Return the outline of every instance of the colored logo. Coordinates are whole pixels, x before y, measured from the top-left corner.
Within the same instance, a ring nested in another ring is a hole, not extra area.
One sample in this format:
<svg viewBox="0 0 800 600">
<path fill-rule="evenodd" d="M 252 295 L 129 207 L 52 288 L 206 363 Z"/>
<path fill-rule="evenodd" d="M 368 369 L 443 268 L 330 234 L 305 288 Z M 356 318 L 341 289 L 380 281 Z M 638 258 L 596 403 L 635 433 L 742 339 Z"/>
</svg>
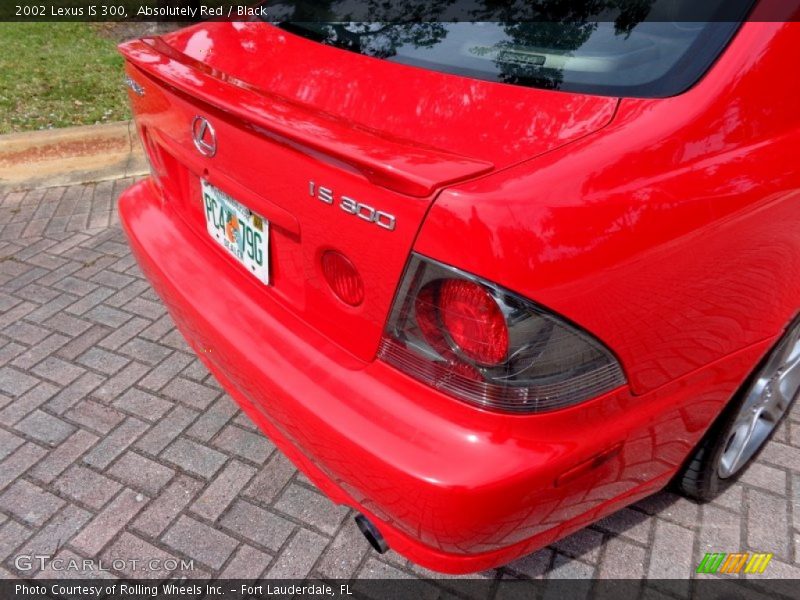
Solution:
<svg viewBox="0 0 800 600">
<path fill-rule="evenodd" d="M 234 213 L 228 213 L 227 217 L 227 221 L 225 225 L 225 234 L 228 241 L 235 247 L 239 257 L 241 258 L 244 250 L 244 245 L 245 241 L 243 232 L 240 227 L 240 220 Z"/>
<path fill-rule="evenodd" d="M 239 221 L 236 215 L 232 213 L 229 213 L 225 229 L 227 239 L 233 244 L 237 244 L 240 236 L 239 231 Z"/>
<path fill-rule="evenodd" d="M 696 572 L 704 574 L 731 574 L 748 573 L 759 574 L 765 571 L 773 556 L 773 553 L 706 553 L 704 557 L 697 568 Z"/>
</svg>

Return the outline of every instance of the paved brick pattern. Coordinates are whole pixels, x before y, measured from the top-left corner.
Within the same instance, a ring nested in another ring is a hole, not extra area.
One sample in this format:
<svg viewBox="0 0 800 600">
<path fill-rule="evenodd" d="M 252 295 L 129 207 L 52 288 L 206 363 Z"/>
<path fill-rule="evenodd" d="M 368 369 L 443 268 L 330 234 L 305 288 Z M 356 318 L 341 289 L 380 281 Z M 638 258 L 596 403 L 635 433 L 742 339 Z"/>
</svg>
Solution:
<svg viewBox="0 0 800 600">
<path fill-rule="evenodd" d="M 377 556 L 357 532 L 349 511 L 330 503 L 250 424 L 188 349 L 134 263 L 117 222 L 114 199 L 131 181 L 0 194 L 0 576 L 22 575 L 13 562 L 19 554 L 47 554 L 67 558 L 194 559 L 192 576 L 263 577 L 437 577 L 392 554 Z M 658 494 L 552 546 L 481 577 L 561 578 L 572 577 L 687 578 L 705 551 L 765 550 L 776 554 L 768 574 L 800 579 L 800 411 L 796 410 L 759 461 L 740 482 L 712 504 L 700 506 L 669 493 Z M 107 575 L 160 577 L 164 571 L 141 572 L 127 565 Z M 24 574 L 53 575 L 50 571 L 35 570 Z M 438 579 L 432 585 L 447 587 L 447 578 Z"/>
</svg>

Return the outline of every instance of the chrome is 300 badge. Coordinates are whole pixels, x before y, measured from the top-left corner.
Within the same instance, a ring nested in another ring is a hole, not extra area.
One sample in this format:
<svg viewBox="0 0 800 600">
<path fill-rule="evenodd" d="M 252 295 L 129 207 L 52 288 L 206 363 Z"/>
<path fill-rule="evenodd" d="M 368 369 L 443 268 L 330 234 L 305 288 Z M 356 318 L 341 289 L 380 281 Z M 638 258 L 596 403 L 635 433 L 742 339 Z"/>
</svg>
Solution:
<svg viewBox="0 0 800 600">
<path fill-rule="evenodd" d="M 378 210 L 371 206 L 358 201 L 345 195 L 337 196 L 332 189 L 323 186 L 319 186 L 313 181 L 309 181 L 309 195 L 326 204 L 332 205 L 338 203 L 339 208 L 346 212 L 389 231 L 394 231 L 396 224 L 396 219 L 394 215 Z"/>
</svg>

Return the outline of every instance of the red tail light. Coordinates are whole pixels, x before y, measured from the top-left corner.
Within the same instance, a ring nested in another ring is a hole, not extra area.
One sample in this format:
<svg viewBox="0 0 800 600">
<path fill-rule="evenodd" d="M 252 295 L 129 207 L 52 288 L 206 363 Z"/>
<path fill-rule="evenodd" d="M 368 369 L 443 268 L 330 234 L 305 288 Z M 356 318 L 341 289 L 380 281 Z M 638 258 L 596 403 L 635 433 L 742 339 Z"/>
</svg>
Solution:
<svg viewBox="0 0 800 600">
<path fill-rule="evenodd" d="M 329 250 L 322 257 L 321 262 L 323 274 L 334 294 L 347 304 L 357 306 L 363 302 L 364 296 L 364 289 L 363 280 L 353 264 L 343 255 L 337 251 Z"/>
<path fill-rule="evenodd" d="M 446 279 L 434 282 L 421 290 L 416 299 L 416 314 L 418 323 L 427 341 L 440 352 L 460 354 L 470 360 L 483 365 L 495 365 L 503 361 L 508 351 L 508 331 L 504 317 L 496 301 L 486 288 L 472 281 L 457 279 Z"/>
<path fill-rule="evenodd" d="M 487 365 L 494 365 L 504 361 L 508 350 L 508 331 L 505 320 L 498 304 L 485 287 L 471 281 L 454 279 L 449 279 L 442 282 L 439 292 L 438 306 L 445 329 L 460 352 L 476 362 Z"/>
<path fill-rule="evenodd" d="M 500 287 L 451 267 L 414 254 L 411 259 L 398 291 L 379 353 L 381 359 L 414 377 L 460 399 L 486 408 L 514 412 L 542 412 L 574 404 L 609 391 L 625 382 L 621 367 L 612 354 L 599 342 L 586 333 L 526 299 Z"/>
</svg>

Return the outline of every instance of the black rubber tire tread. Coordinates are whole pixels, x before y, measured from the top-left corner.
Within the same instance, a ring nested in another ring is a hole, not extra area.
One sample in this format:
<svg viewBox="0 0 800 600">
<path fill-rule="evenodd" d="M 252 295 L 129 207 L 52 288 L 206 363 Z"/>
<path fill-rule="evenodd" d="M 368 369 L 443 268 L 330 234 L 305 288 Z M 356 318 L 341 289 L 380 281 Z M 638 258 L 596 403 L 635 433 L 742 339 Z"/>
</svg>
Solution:
<svg viewBox="0 0 800 600">
<path fill-rule="evenodd" d="M 718 477 L 716 473 L 716 461 L 712 459 L 716 454 L 714 446 L 719 444 L 720 434 L 720 428 L 712 428 L 703 439 L 700 444 L 693 452 L 688 462 L 683 468 L 676 479 L 677 488 L 683 495 L 695 500 L 703 502 L 709 501 L 717 496 L 730 486 L 738 478 L 737 476 L 724 480 Z"/>
</svg>

